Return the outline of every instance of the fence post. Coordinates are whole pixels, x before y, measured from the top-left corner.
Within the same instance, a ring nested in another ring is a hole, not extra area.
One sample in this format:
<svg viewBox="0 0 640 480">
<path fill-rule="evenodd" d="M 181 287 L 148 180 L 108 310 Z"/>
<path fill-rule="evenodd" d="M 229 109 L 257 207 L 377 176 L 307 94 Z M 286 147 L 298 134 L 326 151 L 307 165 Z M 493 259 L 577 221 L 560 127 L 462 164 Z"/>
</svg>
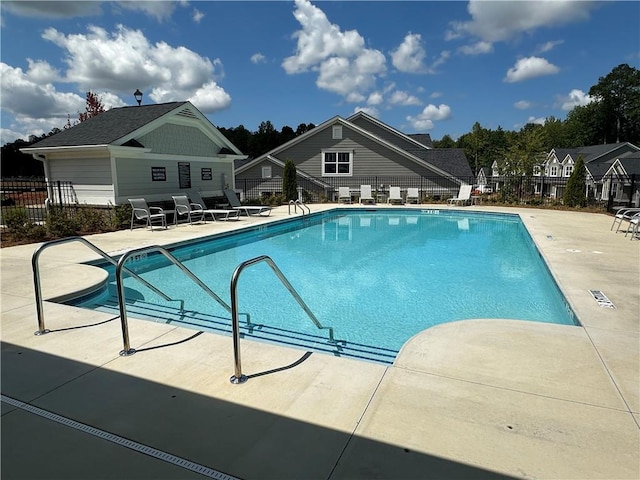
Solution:
<svg viewBox="0 0 640 480">
<path fill-rule="evenodd" d="M 612 182 L 610 182 L 609 185 L 608 199 L 607 204 L 607 209 L 606 207 L 607 212 L 611 211 L 613 204 L 613 193 Z"/>
<path fill-rule="evenodd" d="M 63 205 L 62 195 L 61 186 L 61 182 L 62 181 L 58 180 L 56 182 L 58 193 L 59 203 L 59 205 L 62 209 Z"/>
</svg>

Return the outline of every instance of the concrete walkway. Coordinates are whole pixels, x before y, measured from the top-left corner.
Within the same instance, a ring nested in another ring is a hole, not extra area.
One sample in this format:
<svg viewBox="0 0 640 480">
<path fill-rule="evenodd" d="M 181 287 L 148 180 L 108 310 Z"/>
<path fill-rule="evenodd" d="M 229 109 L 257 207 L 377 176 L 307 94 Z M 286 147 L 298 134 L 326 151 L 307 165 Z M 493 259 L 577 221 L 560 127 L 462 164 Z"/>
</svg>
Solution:
<svg viewBox="0 0 640 480">
<path fill-rule="evenodd" d="M 485 478 L 639 479 L 640 471 L 640 243 L 610 231 L 611 217 L 601 214 L 474 206 L 468 210 L 519 213 L 583 326 L 579 327 L 500 320 L 468 320 L 430 328 L 408 341 L 391 367 L 248 341 L 242 341 L 243 371 L 251 378 L 243 385 L 232 385 L 233 354 L 231 338 L 160 324 L 129 319 L 131 344 L 139 353 L 121 358 L 122 334 L 118 318 L 45 301 L 47 335 L 37 336 L 31 260 L 36 244 L 0 249 L 2 370 L 1 478 L 130 478 L 356 479 Z M 111 254 L 150 244 L 170 244 L 289 216 L 286 207 L 279 207 L 267 218 L 249 217 L 236 222 L 174 227 L 166 231 L 129 230 L 86 237 L 95 245 Z M 103 281 L 100 269 L 77 264 L 96 255 L 80 244 L 66 244 L 46 250 L 40 258 L 44 297 L 58 297 Z M 615 305 L 615 310 L 598 306 L 588 290 L 602 290 Z M 443 204 L 414 208 L 447 209 Z M 336 207 L 312 205 L 312 211 Z"/>
</svg>

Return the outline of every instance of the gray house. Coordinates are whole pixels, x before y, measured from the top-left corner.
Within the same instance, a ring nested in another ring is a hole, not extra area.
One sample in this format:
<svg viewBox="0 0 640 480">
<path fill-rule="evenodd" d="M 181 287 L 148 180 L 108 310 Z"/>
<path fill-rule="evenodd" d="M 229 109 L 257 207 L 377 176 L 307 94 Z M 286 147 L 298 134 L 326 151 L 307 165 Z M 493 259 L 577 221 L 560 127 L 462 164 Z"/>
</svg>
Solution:
<svg viewBox="0 0 640 480">
<path fill-rule="evenodd" d="M 348 186 L 356 191 L 363 184 L 370 184 L 373 188 L 383 190 L 391 185 L 403 188 L 418 187 L 424 195 L 437 196 L 448 196 L 458 192 L 460 184 L 473 182 L 472 172 L 462 149 L 432 149 L 429 135 L 406 135 L 361 111 L 346 119 L 336 116 L 299 136 L 257 158 L 236 165 L 236 188 L 247 197 L 257 197 L 281 192 L 284 166 L 287 160 L 293 161 L 296 167 L 299 185 L 315 200 L 316 196 L 335 200 L 338 186 Z"/>
<path fill-rule="evenodd" d="M 535 172 L 536 176 L 540 176 L 552 181 L 549 185 L 548 193 L 551 198 L 563 198 L 566 182 L 573 172 L 574 166 L 580 156 L 583 158 L 587 172 L 586 182 L 589 194 L 594 196 L 598 200 L 607 200 L 613 184 L 620 185 L 620 181 L 611 178 L 611 166 L 619 157 L 629 154 L 637 154 L 640 150 L 637 146 L 627 142 L 622 143 L 595 145 L 569 149 L 551 149 L 542 167 Z M 616 200 L 622 201 L 623 188 L 615 187 Z M 629 176 L 621 182 L 629 185 Z M 627 164 L 630 165 L 634 160 L 630 159 Z M 555 179 L 563 179 L 566 181 L 559 181 Z"/>
<path fill-rule="evenodd" d="M 219 196 L 226 187 L 234 187 L 234 160 L 245 157 L 202 113 L 189 102 L 172 102 L 170 103 L 114 108 L 21 150 L 44 163 L 45 178 L 50 182 L 60 181 L 71 182 L 76 202 L 80 204 L 96 205 L 125 204 L 128 198 L 143 197 L 150 201 L 171 200 L 171 195 L 191 189 L 199 190 L 203 196 Z M 49 198 L 55 201 L 56 189 L 50 189 Z"/>
</svg>

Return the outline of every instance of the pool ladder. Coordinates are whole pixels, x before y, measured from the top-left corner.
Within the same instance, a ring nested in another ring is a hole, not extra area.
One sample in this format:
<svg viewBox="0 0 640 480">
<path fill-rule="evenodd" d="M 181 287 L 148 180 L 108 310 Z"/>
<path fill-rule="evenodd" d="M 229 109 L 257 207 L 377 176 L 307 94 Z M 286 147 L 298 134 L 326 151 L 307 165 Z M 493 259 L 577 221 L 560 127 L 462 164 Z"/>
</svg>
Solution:
<svg viewBox="0 0 640 480">
<path fill-rule="evenodd" d="M 294 213 L 297 213 L 297 208 L 299 205 L 302 212 L 303 218 L 305 215 L 310 215 L 311 211 L 309 207 L 303 203 L 300 199 L 296 199 L 298 200 L 290 200 L 289 202 L 288 209 L 288 213 L 290 216 L 291 212 L 290 208 L 292 204 L 294 207 Z M 305 213 L 305 209 L 307 210 Z"/>
<path fill-rule="evenodd" d="M 152 252 L 160 253 L 184 273 L 212 298 L 231 314 L 232 318 L 233 344 L 234 348 L 234 374 L 230 379 L 231 383 L 238 384 L 244 383 L 248 378 L 242 374 L 240 347 L 240 334 L 238 304 L 237 286 L 241 273 L 247 268 L 253 265 L 264 262 L 268 264 L 282 283 L 302 308 L 318 329 L 328 330 L 329 342 L 335 344 L 334 331 L 333 327 L 327 327 L 322 325 L 285 276 L 272 259 L 265 255 L 254 258 L 241 263 L 235 270 L 230 283 L 231 299 L 231 306 L 227 305 L 224 301 L 165 248 L 158 246 L 149 246 L 130 250 L 121 255 L 118 261 L 82 237 L 70 237 L 47 242 L 38 247 L 32 257 L 32 263 L 38 328 L 34 335 L 44 335 L 51 331 L 45 328 L 43 303 L 39 267 L 39 258 L 43 251 L 52 246 L 66 243 L 79 242 L 86 246 L 116 267 L 116 278 L 119 309 L 123 340 L 123 350 L 119 352 L 121 356 L 133 355 L 136 351 L 130 345 L 123 277 L 124 271 L 167 301 L 180 301 L 180 310 L 184 311 L 184 300 L 173 299 L 129 269 L 124 265 L 129 258 Z M 241 314 L 246 316 L 250 323 L 248 314 Z"/>
</svg>

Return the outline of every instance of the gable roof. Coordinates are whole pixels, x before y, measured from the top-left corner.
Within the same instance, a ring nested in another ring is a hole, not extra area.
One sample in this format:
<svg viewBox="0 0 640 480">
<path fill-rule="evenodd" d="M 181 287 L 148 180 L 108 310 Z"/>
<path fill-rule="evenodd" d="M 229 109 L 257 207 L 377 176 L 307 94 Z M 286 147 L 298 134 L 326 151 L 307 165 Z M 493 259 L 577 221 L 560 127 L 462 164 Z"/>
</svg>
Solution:
<svg viewBox="0 0 640 480">
<path fill-rule="evenodd" d="M 628 152 L 623 154 L 614 161 L 611 168 L 617 163 L 621 164 L 625 174 L 629 176 L 634 175 L 639 178 L 640 183 L 640 152 Z"/>
<path fill-rule="evenodd" d="M 89 145 L 104 145 L 111 144 L 160 117 L 182 106 L 189 102 L 170 102 L 170 103 L 123 107 L 110 109 L 92 118 L 44 139 L 30 146 L 30 148 L 55 147 Z"/>
<path fill-rule="evenodd" d="M 370 132 L 364 128 L 340 117 L 335 116 L 303 134 L 236 168 L 236 175 L 269 158 L 276 158 L 279 153 L 338 123 L 357 132 L 383 146 L 396 152 L 426 168 L 430 169 L 441 175 L 457 178 L 471 176 L 472 172 L 465 155 L 463 149 L 432 149 L 372 117 L 362 112 L 357 112 L 348 119 L 363 117 L 390 132 L 408 141 L 413 147 L 407 149 L 399 146 Z"/>
<path fill-rule="evenodd" d="M 631 150 L 640 151 L 640 148 L 628 142 L 620 142 L 622 143 L 610 144 L 603 144 L 580 147 L 568 149 L 569 148 L 555 148 L 550 151 L 549 158 L 553 152 L 558 160 L 563 163 L 567 156 L 571 156 L 575 161 L 581 154 L 586 165 L 598 160 L 605 155 L 612 153 L 618 150 L 631 149 Z"/>
<path fill-rule="evenodd" d="M 415 140 L 429 148 L 433 148 L 433 143 L 430 134 L 426 133 L 424 134 L 408 134 L 409 137 Z"/>
</svg>

